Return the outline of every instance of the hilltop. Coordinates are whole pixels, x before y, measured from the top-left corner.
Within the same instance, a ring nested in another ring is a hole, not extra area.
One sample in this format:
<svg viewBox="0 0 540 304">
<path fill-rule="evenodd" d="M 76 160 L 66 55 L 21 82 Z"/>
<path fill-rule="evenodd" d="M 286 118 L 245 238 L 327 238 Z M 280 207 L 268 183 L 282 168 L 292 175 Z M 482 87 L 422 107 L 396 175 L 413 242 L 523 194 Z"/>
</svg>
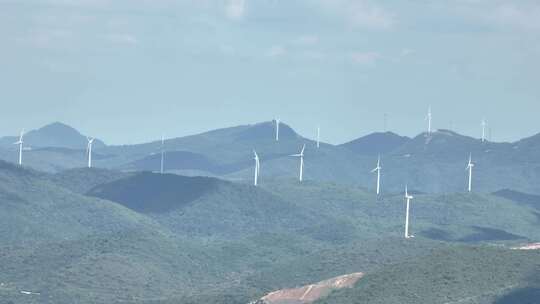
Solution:
<svg viewBox="0 0 540 304">
<path fill-rule="evenodd" d="M 38 129 L 27 132 L 24 136 L 24 141 L 26 146 L 34 148 L 63 148 L 75 150 L 82 150 L 86 149 L 87 143 L 87 137 L 72 127 L 60 122 L 54 122 Z M 0 138 L 0 146 L 11 147 L 13 143 L 18 140 L 19 135 L 9 136 Z M 101 140 L 97 139 L 94 142 L 94 147 L 99 148 L 106 146 Z"/>
</svg>

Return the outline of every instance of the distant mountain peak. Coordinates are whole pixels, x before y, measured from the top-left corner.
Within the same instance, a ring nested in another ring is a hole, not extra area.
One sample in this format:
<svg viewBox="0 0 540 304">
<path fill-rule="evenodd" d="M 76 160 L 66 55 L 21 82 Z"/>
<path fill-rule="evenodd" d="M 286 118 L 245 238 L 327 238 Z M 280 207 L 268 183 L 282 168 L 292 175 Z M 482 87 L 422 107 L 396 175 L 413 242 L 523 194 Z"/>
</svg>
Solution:
<svg viewBox="0 0 540 304">
<path fill-rule="evenodd" d="M 55 135 L 59 135 L 78 136 L 82 136 L 79 131 L 78 131 L 74 128 L 64 123 L 60 122 L 54 122 L 50 124 L 48 124 L 36 130 L 29 132 L 29 134 L 36 133 Z"/>
<path fill-rule="evenodd" d="M 275 139 L 276 125 L 275 119 L 271 121 L 268 121 L 254 124 L 249 126 L 238 135 L 238 139 L 247 140 L 266 138 Z M 294 129 L 287 124 L 280 120 L 279 127 L 279 140 L 293 139 L 297 139 L 299 136 Z"/>
<path fill-rule="evenodd" d="M 341 145 L 357 153 L 365 155 L 372 155 L 383 154 L 388 153 L 396 149 L 410 140 L 410 138 L 403 136 L 401 136 L 393 132 L 388 131 L 386 132 L 375 132 L 343 144 Z"/>
<path fill-rule="evenodd" d="M 38 129 L 27 132 L 25 136 L 25 143 L 27 147 L 48 148 L 86 149 L 87 143 L 87 138 L 76 129 L 62 122 L 53 122 Z M 2 143 L 10 144 L 15 137 L 6 137 L 1 140 Z M 94 147 L 97 148 L 105 146 L 103 142 L 99 140 L 94 140 Z"/>
</svg>

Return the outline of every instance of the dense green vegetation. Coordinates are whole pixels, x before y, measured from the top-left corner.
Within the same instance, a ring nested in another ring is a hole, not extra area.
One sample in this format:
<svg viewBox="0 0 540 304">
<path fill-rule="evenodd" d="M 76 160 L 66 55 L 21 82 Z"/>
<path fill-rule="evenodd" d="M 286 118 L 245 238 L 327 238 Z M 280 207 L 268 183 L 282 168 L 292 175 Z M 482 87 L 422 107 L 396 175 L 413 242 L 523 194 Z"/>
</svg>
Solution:
<svg viewBox="0 0 540 304">
<path fill-rule="evenodd" d="M 378 270 L 367 275 L 352 289 L 338 291 L 316 303 L 321 304 L 383 303 L 387 304 L 430 303 L 460 303 L 479 304 L 498 303 L 515 304 L 538 303 L 538 294 L 540 290 L 540 281 L 536 279 L 540 273 L 540 251 L 519 251 L 502 248 L 483 246 L 450 246 L 431 250 L 428 255 L 385 266 Z M 519 302 L 511 302 L 519 298 Z"/>
<path fill-rule="evenodd" d="M 516 289 L 507 289 L 501 296 L 515 292 L 529 292 L 532 285 L 518 283 L 528 274 L 524 269 L 533 269 L 539 255 L 509 250 L 500 246 L 539 240 L 538 219 L 534 206 L 491 195 L 415 195 L 412 211 L 412 231 L 417 237 L 411 240 L 402 239 L 404 203 L 401 195 L 378 198 L 361 188 L 309 181 L 301 184 L 294 180 L 267 180 L 259 187 L 204 177 L 186 177 L 169 174 L 127 173 L 97 169 L 78 169 L 51 175 L 20 168 L 0 161 L 0 269 L 0 298 L 7 303 L 206 303 L 245 304 L 273 290 L 303 285 L 351 272 L 364 272 L 368 274 L 351 293 L 335 294 L 336 299 L 359 299 L 357 292 L 364 282 L 391 281 L 412 270 L 408 265 L 415 265 L 419 283 L 429 284 L 430 266 L 442 264 L 454 276 L 453 268 L 467 273 L 471 280 L 483 280 L 491 274 L 495 277 L 473 287 L 496 291 L 500 280 L 495 271 L 510 271 Z M 464 290 L 451 296 L 457 299 L 474 295 L 461 280 L 448 280 L 448 290 Z M 383 301 L 375 288 L 369 301 Z M 486 260 L 474 267 L 468 267 L 483 256 Z M 396 299 L 400 299 L 400 285 L 395 285 Z M 25 295 L 21 291 L 36 292 L 40 295 Z"/>
</svg>

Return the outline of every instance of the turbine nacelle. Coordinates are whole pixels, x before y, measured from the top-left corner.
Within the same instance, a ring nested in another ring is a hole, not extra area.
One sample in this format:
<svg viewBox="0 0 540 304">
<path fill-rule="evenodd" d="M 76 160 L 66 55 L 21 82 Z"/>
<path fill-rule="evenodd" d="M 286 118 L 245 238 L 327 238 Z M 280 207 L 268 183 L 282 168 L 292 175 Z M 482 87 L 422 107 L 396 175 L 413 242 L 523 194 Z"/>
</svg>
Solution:
<svg viewBox="0 0 540 304">
<path fill-rule="evenodd" d="M 20 145 L 24 143 L 23 137 L 24 138 L 25 131 L 23 130 L 22 130 L 19 137 L 19 140 L 13 144 Z"/>
<path fill-rule="evenodd" d="M 289 156 L 296 157 L 304 157 L 304 153 L 306 145 L 304 144 L 302 148 L 300 153 L 291 155 Z"/>
<path fill-rule="evenodd" d="M 412 200 L 414 197 L 408 193 L 408 188 L 406 185 L 405 192 L 405 198 L 408 200 Z"/>
</svg>

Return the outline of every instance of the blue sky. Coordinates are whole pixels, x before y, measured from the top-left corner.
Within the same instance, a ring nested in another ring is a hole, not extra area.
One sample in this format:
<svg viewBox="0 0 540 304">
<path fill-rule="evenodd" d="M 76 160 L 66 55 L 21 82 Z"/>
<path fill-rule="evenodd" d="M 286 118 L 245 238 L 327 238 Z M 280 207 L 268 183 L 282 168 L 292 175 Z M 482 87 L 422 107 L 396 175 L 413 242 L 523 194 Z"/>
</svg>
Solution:
<svg viewBox="0 0 540 304">
<path fill-rule="evenodd" d="M 110 143 L 134 143 L 159 138 L 164 131 L 167 136 L 180 136 L 226 126 L 259 122 L 279 117 L 305 136 L 314 136 L 319 124 L 324 141 L 339 143 L 382 129 L 384 113 L 388 114 L 388 129 L 412 137 L 426 128 L 424 118 L 429 104 L 433 109 L 434 125 L 478 137 L 481 131 L 480 122 L 484 116 L 493 130 L 493 140 L 513 140 L 540 132 L 537 118 L 540 108 L 540 1 L 465 0 L 443 1 L 296 0 L 200 0 L 196 1 L 142 0 L 0 0 L 0 100 L 1 106 L 0 135 L 16 134 L 20 128 L 31 129 L 53 121 L 62 121 Z"/>
</svg>

